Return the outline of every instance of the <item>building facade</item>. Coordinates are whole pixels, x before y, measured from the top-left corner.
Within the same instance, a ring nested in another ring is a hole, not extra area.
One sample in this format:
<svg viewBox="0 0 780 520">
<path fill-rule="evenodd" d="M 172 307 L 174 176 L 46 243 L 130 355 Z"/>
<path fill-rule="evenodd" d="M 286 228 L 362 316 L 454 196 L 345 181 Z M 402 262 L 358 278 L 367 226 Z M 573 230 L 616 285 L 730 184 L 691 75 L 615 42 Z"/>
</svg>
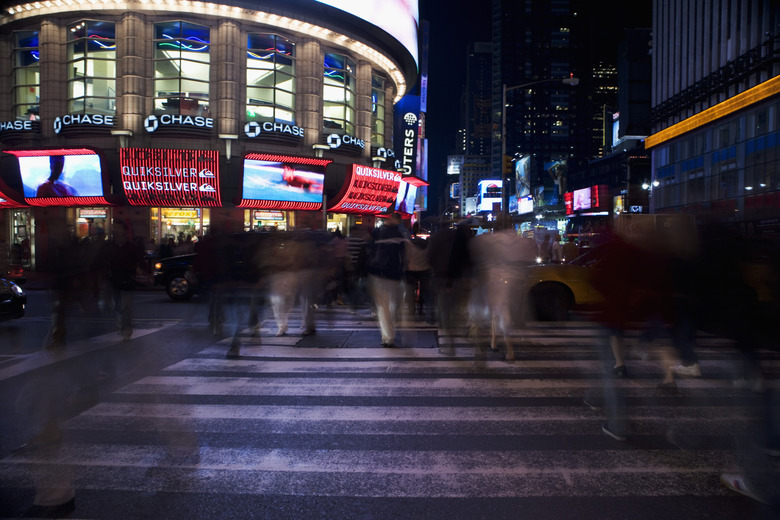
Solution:
<svg viewBox="0 0 780 520">
<path fill-rule="evenodd" d="M 686 1 L 654 1 L 653 46 L 652 133 L 645 142 L 652 155 L 651 205 L 654 212 L 689 212 L 733 226 L 747 233 L 780 233 L 780 227 L 780 29 L 780 4 L 771 0 L 739 1 L 715 0 L 690 0 Z"/>
<path fill-rule="evenodd" d="M 392 172 L 398 169 L 393 142 L 394 106 L 417 82 L 417 1 L 384 2 L 381 7 L 366 9 L 338 2 L 309 0 L 228 2 L 109 0 L 103 2 L 51 0 L 7 7 L 0 14 L 0 137 L 2 176 L 0 187 L 0 237 L 10 244 L 24 244 L 26 263 L 46 262 L 47 240 L 56 235 L 90 236 L 119 218 L 129 224 L 136 236 L 159 243 L 169 237 L 200 236 L 218 221 L 229 221 L 233 230 L 246 229 L 338 226 L 348 228 L 347 217 L 322 212 L 358 172 L 356 165 Z M 56 200 L 36 194 L 30 179 L 41 179 L 51 155 L 65 155 L 65 175 L 76 166 L 99 171 L 96 178 L 80 173 L 81 194 Z M 273 170 L 284 176 L 286 195 L 261 191 L 262 175 Z M 363 216 L 378 212 L 355 210 L 344 214 Z M 369 203 L 342 207 L 375 207 Z"/>
</svg>

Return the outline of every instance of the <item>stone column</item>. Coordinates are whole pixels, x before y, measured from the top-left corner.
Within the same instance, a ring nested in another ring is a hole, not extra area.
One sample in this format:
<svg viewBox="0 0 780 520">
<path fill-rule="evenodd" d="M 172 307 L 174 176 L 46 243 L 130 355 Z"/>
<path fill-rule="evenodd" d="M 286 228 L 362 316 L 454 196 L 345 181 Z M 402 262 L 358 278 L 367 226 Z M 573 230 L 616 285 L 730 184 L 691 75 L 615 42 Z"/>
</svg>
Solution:
<svg viewBox="0 0 780 520">
<path fill-rule="evenodd" d="M 356 102 L 355 106 L 356 114 L 356 137 L 364 141 L 366 144 L 363 150 L 362 159 L 370 163 L 371 157 L 371 142 L 372 104 L 371 98 L 372 78 L 372 68 L 370 63 L 365 60 L 361 60 L 357 63 L 356 80 Z"/>
<path fill-rule="evenodd" d="M 217 133 L 238 135 L 241 130 L 241 122 L 246 118 L 241 116 L 242 112 L 241 108 L 245 102 L 241 95 L 242 78 L 240 73 L 244 70 L 246 51 L 246 39 L 242 35 L 239 25 L 233 20 L 223 20 L 216 31 L 216 35 L 211 39 L 214 43 L 211 48 L 211 72 L 212 84 L 217 86 L 211 89 L 210 112 L 217 122 Z"/>
<path fill-rule="evenodd" d="M 126 12 L 116 26 L 117 48 L 117 90 L 116 94 L 118 118 L 116 128 L 132 130 L 135 136 L 144 134 L 143 119 L 153 111 L 153 83 L 154 73 L 152 36 L 153 25 L 146 22 L 145 17 L 136 13 Z"/>
<path fill-rule="evenodd" d="M 41 130 L 42 138 L 53 138 L 55 134 L 51 123 L 57 117 L 67 113 L 67 80 L 66 26 L 61 27 L 57 21 L 45 19 L 41 23 L 39 37 L 40 65 L 40 76 L 41 80 L 40 91 L 40 116 L 43 124 Z"/>
<path fill-rule="evenodd" d="M 394 83 L 391 78 L 387 77 L 385 85 L 385 142 L 384 146 L 389 149 L 393 149 L 394 115 L 394 100 L 397 90 Z M 395 169 L 393 165 L 388 165 L 390 169 Z"/>
<path fill-rule="evenodd" d="M 296 107 L 296 124 L 304 129 L 303 154 L 308 155 L 313 155 L 312 145 L 319 142 L 322 129 L 323 64 L 323 55 L 319 42 L 313 39 L 301 40 L 296 47 L 296 80 L 297 84 Z"/>
</svg>

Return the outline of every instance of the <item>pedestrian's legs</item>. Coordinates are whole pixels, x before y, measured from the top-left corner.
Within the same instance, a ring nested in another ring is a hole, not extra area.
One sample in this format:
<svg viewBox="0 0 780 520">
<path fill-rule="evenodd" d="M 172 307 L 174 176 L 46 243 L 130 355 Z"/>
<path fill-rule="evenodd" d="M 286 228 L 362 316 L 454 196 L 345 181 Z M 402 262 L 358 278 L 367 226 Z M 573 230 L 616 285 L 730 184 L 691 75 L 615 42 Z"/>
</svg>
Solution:
<svg viewBox="0 0 780 520">
<path fill-rule="evenodd" d="M 397 297 L 392 292 L 399 290 L 394 287 L 400 285 L 398 281 L 384 279 L 373 275 L 369 275 L 368 280 L 370 293 L 376 306 L 377 313 L 382 339 L 382 344 L 386 346 L 394 344 L 395 328 L 395 315 L 397 304 Z"/>
</svg>

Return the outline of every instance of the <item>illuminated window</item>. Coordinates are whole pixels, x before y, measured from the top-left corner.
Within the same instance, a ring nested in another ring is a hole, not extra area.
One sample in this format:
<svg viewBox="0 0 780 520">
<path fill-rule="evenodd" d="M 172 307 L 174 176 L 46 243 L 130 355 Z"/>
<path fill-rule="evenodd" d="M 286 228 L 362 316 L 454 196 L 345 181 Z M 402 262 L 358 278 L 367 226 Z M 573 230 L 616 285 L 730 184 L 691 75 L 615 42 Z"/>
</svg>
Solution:
<svg viewBox="0 0 780 520">
<path fill-rule="evenodd" d="M 39 33 L 35 31 L 21 31 L 14 33 L 14 60 L 13 83 L 13 94 L 14 114 L 17 119 L 30 120 L 39 120 L 40 85 L 39 50 Z"/>
<path fill-rule="evenodd" d="M 372 73 L 372 90 L 371 94 L 372 100 L 372 129 L 371 142 L 381 145 L 384 144 L 385 108 L 385 79 L 381 76 Z"/>
<path fill-rule="evenodd" d="M 345 56 L 330 53 L 326 53 L 324 59 L 323 124 L 325 131 L 341 130 L 345 133 L 355 135 L 355 74 L 356 68 L 354 62 Z"/>
<path fill-rule="evenodd" d="M 249 34 L 248 38 L 247 51 L 247 96 L 246 109 L 248 121 L 295 122 L 295 94 L 296 90 L 295 67 L 295 44 L 279 36 L 267 34 Z"/>
<path fill-rule="evenodd" d="M 68 33 L 68 109 L 70 113 L 115 114 L 116 62 L 115 24 L 110 22 L 90 21 L 81 21 L 70 26 Z"/>
<path fill-rule="evenodd" d="M 155 77 L 154 81 L 155 103 L 155 112 L 196 116 L 208 116 L 209 100 L 210 44 L 208 27 L 193 24 L 185 22 L 176 21 L 155 24 L 155 37 L 154 42 L 155 50 L 154 61 Z"/>
</svg>

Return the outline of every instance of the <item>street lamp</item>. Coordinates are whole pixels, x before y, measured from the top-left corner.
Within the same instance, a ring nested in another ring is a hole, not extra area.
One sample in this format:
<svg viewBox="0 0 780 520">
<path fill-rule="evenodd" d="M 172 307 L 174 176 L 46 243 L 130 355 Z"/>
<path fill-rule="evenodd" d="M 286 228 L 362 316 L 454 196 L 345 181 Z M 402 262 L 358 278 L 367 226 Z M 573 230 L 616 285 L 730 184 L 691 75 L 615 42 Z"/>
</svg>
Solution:
<svg viewBox="0 0 780 520">
<path fill-rule="evenodd" d="M 565 85 L 576 86 L 579 82 L 579 78 L 569 77 L 570 78 L 549 79 L 539 80 L 509 87 L 503 83 L 502 94 L 502 114 L 501 118 L 502 128 L 501 132 L 502 148 L 502 166 L 506 152 L 506 120 L 507 92 L 540 84 L 551 83 L 560 83 Z M 508 214 L 508 189 L 511 178 L 504 175 L 502 169 L 502 213 Z"/>
</svg>

